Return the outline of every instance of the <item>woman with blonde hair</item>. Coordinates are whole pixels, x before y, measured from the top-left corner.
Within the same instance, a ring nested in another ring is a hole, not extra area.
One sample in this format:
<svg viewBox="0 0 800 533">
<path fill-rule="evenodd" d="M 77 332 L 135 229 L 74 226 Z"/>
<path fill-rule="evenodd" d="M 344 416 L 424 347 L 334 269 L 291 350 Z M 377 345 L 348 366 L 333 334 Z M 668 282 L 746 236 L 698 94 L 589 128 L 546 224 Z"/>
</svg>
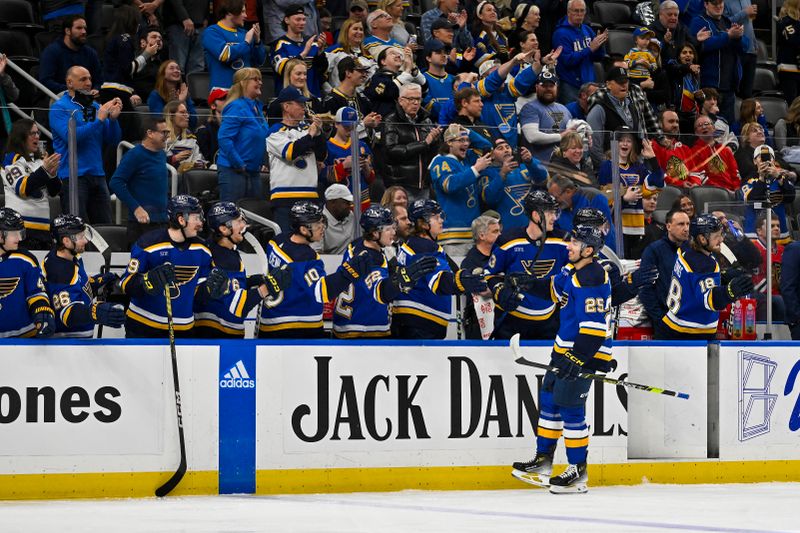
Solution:
<svg viewBox="0 0 800 533">
<path fill-rule="evenodd" d="M 584 158 L 584 136 L 575 131 L 564 133 L 559 145 L 554 151 L 549 163 L 551 172 L 559 173 L 568 177 L 579 186 L 587 186 L 598 187 L 597 177 L 589 158 Z"/>
<path fill-rule="evenodd" d="M 760 124 L 764 130 L 767 144 L 774 147 L 774 142 L 772 138 L 769 134 L 769 127 L 760 102 L 754 98 L 749 98 L 742 101 L 740 107 L 739 120 L 735 122 L 731 125 L 731 132 L 739 137 L 743 132 L 743 126 L 752 122 Z"/>
<path fill-rule="evenodd" d="M 218 137 L 219 147 L 217 162 L 219 173 L 220 200 L 235 202 L 242 198 L 262 198 L 260 172 L 266 149 L 265 141 L 269 129 L 263 113 L 263 105 L 260 100 L 263 82 L 259 69 L 246 67 L 236 71 L 222 114 Z"/>
<path fill-rule="evenodd" d="M 177 62 L 173 60 L 166 60 L 160 66 L 156 78 L 155 88 L 150 94 L 147 101 L 148 107 L 151 114 L 162 114 L 165 104 L 173 100 L 177 100 L 185 103 L 190 114 L 190 127 L 193 129 L 197 127 L 197 116 L 195 107 L 188 93 L 188 87 L 183 79 L 181 69 Z"/>
<path fill-rule="evenodd" d="M 163 114 L 169 131 L 165 149 L 168 163 L 177 169 L 180 174 L 194 168 L 205 168 L 207 164 L 202 155 L 196 136 L 189 130 L 189 114 L 186 103 L 174 100 L 168 103 L 164 108 Z"/>
<path fill-rule="evenodd" d="M 779 13 L 779 20 L 777 24 L 777 55 L 779 86 L 788 102 L 793 102 L 800 94 L 800 60 L 798 56 L 798 48 L 800 44 L 800 0 L 785 0 Z"/>
<path fill-rule="evenodd" d="M 305 62 L 298 58 L 293 58 L 286 62 L 283 69 L 284 73 L 283 87 L 294 87 L 308 99 L 305 105 L 309 114 L 318 114 L 324 111 L 322 100 L 311 93 L 307 85 L 307 66 Z M 274 100 L 268 105 L 267 116 L 268 125 L 271 126 L 281 122 L 282 116 L 281 105 Z"/>
<path fill-rule="evenodd" d="M 409 44 L 410 35 L 406 28 L 405 23 L 402 17 L 404 10 L 404 0 L 380 0 L 377 9 L 386 11 L 392 17 L 393 27 L 389 37 L 397 41 L 401 46 L 405 46 Z"/>
<path fill-rule="evenodd" d="M 406 190 L 402 186 L 394 185 L 386 189 L 381 199 L 381 205 L 390 209 L 397 205 L 408 207 L 408 195 Z"/>
<path fill-rule="evenodd" d="M 327 80 L 324 87 L 325 91 L 329 92 L 340 85 L 340 80 L 338 72 L 338 65 L 340 61 L 346 57 L 360 58 L 361 63 L 369 62 L 369 64 L 374 65 L 374 61 L 363 54 L 361 46 L 365 36 L 364 22 L 353 19 L 346 19 L 341 28 L 339 34 L 338 43 L 328 48 L 326 52 L 328 63 Z"/>
</svg>

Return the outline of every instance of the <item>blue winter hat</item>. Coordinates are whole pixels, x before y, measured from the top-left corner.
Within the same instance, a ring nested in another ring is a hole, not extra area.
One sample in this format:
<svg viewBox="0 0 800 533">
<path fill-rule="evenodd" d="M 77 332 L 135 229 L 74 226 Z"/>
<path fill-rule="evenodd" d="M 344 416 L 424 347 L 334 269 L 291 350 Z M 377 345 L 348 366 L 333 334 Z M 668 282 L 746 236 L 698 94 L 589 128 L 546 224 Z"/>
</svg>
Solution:
<svg viewBox="0 0 800 533">
<path fill-rule="evenodd" d="M 287 102 L 294 102 L 305 103 L 308 99 L 297 89 L 293 87 L 284 87 L 280 92 L 276 100 L 277 103 L 279 104 Z"/>
</svg>

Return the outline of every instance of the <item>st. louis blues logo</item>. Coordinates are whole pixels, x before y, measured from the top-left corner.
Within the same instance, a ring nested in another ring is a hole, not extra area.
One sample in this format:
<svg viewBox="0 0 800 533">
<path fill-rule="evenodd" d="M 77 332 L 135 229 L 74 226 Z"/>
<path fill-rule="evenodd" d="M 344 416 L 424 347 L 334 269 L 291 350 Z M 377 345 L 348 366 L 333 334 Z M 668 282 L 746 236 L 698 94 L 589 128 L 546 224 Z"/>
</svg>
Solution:
<svg viewBox="0 0 800 533">
<path fill-rule="evenodd" d="M 180 286 L 181 286 L 191 281 L 196 275 L 199 269 L 199 266 L 193 266 L 175 265 L 174 268 L 176 282 L 170 286 L 170 294 L 172 299 L 177 299 L 180 295 Z"/>
</svg>

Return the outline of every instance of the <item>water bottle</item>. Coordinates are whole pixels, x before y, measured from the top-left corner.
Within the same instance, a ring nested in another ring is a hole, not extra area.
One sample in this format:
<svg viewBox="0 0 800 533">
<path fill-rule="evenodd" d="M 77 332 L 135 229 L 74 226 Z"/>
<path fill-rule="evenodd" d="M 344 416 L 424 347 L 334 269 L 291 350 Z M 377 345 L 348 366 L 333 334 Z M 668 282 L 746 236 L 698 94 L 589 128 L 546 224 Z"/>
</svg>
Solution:
<svg viewBox="0 0 800 533">
<path fill-rule="evenodd" d="M 741 340 L 744 327 L 744 320 L 742 304 L 740 300 L 737 300 L 733 305 L 731 312 L 731 339 L 736 340 Z"/>
<path fill-rule="evenodd" d="M 742 337 L 743 340 L 756 340 L 756 300 L 753 298 L 742 298 L 741 302 L 744 314 L 744 331 Z"/>
<path fill-rule="evenodd" d="M 734 237 L 737 242 L 741 242 L 744 238 L 744 234 L 738 229 L 732 221 L 728 220 L 727 223 L 730 234 Z"/>
</svg>

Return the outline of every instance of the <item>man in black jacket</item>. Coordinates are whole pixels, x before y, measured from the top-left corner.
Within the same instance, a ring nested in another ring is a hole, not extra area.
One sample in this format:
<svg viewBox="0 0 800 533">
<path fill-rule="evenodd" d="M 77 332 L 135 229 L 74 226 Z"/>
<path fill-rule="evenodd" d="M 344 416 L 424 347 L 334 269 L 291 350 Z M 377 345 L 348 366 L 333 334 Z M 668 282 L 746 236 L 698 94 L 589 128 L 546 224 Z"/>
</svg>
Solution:
<svg viewBox="0 0 800 533">
<path fill-rule="evenodd" d="M 385 185 L 402 185 L 407 191 L 410 203 L 418 199 L 428 199 L 430 192 L 430 183 L 428 173 L 428 165 L 437 152 L 441 130 L 432 123 L 426 111 L 421 109 L 422 89 L 418 84 L 412 83 L 403 86 L 400 90 L 398 102 L 395 111 L 387 116 L 384 126 L 384 136 L 388 163 L 389 167 Z"/>
<path fill-rule="evenodd" d="M 401 50 L 395 47 L 386 47 L 380 53 L 377 58 L 379 69 L 372 77 L 365 88 L 364 93 L 369 99 L 375 111 L 384 118 L 394 110 L 394 104 L 398 99 L 400 88 L 411 83 L 416 83 L 421 87 L 423 92 L 427 92 L 427 80 L 420 72 L 415 63 L 412 51 L 408 48 Z"/>
<path fill-rule="evenodd" d="M 666 0 L 659 5 L 658 19 L 648 27 L 655 33 L 656 38 L 662 43 L 661 56 L 661 61 L 662 65 L 666 65 L 670 60 L 677 60 L 680 52 L 686 42 L 696 46 L 696 42 L 688 36 L 688 28 L 679 21 L 679 5 L 673 0 Z"/>
</svg>

